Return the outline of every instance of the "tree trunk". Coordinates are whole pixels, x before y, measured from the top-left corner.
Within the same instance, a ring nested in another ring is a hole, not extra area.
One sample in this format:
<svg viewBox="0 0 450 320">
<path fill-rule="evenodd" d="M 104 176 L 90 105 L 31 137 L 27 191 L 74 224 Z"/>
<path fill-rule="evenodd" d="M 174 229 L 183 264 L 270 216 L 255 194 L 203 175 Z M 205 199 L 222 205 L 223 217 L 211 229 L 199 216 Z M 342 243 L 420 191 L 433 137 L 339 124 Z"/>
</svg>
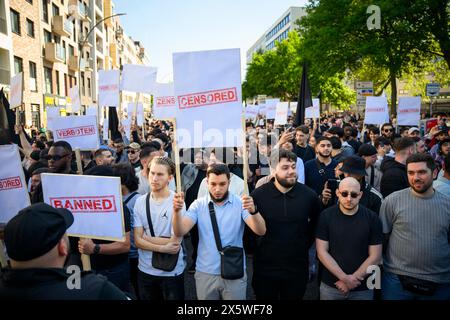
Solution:
<svg viewBox="0 0 450 320">
<path fill-rule="evenodd" d="M 397 101 L 397 90 L 396 77 L 394 73 L 391 73 L 390 77 L 391 91 L 391 107 L 389 116 L 390 116 L 391 119 L 391 115 L 396 115 L 397 107 L 396 109 Z"/>
</svg>

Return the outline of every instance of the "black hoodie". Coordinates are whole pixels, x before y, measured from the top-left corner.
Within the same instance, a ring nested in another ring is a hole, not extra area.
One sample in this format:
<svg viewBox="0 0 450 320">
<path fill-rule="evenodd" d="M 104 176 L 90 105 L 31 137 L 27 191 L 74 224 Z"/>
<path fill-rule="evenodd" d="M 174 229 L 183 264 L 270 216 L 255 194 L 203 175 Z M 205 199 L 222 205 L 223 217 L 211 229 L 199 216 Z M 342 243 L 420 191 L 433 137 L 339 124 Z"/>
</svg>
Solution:
<svg viewBox="0 0 450 320">
<path fill-rule="evenodd" d="M 383 196 L 385 198 L 394 192 L 408 188 L 409 186 L 407 175 L 406 165 L 398 162 L 393 158 L 388 156 L 383 159 L 380 169 L 383 174 L 380 185 L 381 193 Z"/>
</svg>

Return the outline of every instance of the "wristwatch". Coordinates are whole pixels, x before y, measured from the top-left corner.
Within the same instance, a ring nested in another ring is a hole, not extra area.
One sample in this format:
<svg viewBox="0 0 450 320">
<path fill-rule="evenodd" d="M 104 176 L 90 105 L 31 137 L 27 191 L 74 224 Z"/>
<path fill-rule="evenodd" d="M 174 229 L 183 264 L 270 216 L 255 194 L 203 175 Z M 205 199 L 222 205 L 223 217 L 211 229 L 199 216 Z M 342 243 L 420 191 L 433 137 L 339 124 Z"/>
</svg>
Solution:
<svg viewBox="0 0 450 320">
<path fill-rule="evenodd" d="M 100 251 L 100 246 L 99 244 L 95 244 L 93 252 L 94 255 L 97 255 Z"/>
<path fill-rule="evenodd" d="M 256 204 L 254 204 L 255 210 L 253 213 L 248 212 L 252 215 L 254 215 L 258 214 L 258 209 Z"/>
</svg>

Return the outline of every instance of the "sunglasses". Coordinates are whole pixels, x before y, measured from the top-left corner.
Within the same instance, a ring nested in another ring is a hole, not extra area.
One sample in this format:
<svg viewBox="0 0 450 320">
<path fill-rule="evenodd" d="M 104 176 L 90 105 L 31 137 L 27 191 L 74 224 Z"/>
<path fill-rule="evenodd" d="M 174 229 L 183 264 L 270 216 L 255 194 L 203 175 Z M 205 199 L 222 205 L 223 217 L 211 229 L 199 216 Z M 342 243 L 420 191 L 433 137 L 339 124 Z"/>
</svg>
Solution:
<svg viewBox="0 0 450 320">
<path fill-rule="evenodd" d="M 393 129 L 385 129 L 382 131 L 387 132 L 392 132 L 395 130 Z"/>
<path fill-rule="evenodd" d="M 131 150 L 130 149 L 129 154 L 135 154 L 140 152 L 135 150 Z"/>
<path fill-rule="evenodd" d="M 49 161 L 51 160 L 55 161 L 59 161 L 64 158 L 68 156 L 70 154 L 67 154 L 62 156 L 58 155 L 53 155 L 55 156 L 48 155 L 44 157 L 44 159 Z"/>
<path fill-rule="evenodd" d="M 339 193 L 343 196 L 341 197 L 347 198 L 350 194 L 351 198 L 356 199 L 359 195 L 359 193 L 353 192 L 344 191 Z"/>
</svg>

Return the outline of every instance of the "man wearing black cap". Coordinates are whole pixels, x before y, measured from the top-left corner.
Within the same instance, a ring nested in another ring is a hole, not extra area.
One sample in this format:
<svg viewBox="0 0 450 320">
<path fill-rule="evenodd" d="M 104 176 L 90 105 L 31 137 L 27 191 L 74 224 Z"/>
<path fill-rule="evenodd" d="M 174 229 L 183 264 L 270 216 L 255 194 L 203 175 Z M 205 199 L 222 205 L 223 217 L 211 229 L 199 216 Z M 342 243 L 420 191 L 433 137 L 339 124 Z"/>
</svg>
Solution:
<svg viewBox="0 0 450 320">
<path fill-rule="evenodd" d="M 377 153 L 378 155 L 377 149 L 373 146 L 369 144 L 365 144 L 360 147 L 358 151 L 358 155 L 364 159 L 366 164 L 365 165 L 366 172 L 365 179 L 368 183 L 378 191 L 380 191 L 380 185 L 382 174 L 380 170 L 375 167 L 375 164 L 378 159 Z"/>
<path fill-rule="evenodd" d="M 361 190 L 363 193 L 359 203 L 365 207 L 369 209 L 378 214 L 379 213 L 383 197 L 380 193 L 367 182 L 365 180 L 366 170 L 365 165 L 365 161 L 360 157 L 355 155 L 345 159 L 342 166 L 340 170 L 343 172 L 345 177 L 350 177 L 354 178 L 359 182 L 361 186 Z"/>
<path fill-rule="evenodd" d="M 69 241 L 65 231 L 73 224 L 74 218 L 70 211 L 63 209 L 56 209 L 46 204 L 40 203 L 26 208 L 19 212 L 6 226 L 4 232 L 4 239 L 8 255 L 11 260 L 11 267 L 4 270 L 0 279 L 0 299 L 43 300 L 127 300 L 125 294 L 112 284 L 104 277 L 88 272 L 81 272 L 77 280 L 75 274 L 66 271 L 64 266 L 69 253 Z M 79 286 L 76 284 L 79 279 Z"/>
</svg>

